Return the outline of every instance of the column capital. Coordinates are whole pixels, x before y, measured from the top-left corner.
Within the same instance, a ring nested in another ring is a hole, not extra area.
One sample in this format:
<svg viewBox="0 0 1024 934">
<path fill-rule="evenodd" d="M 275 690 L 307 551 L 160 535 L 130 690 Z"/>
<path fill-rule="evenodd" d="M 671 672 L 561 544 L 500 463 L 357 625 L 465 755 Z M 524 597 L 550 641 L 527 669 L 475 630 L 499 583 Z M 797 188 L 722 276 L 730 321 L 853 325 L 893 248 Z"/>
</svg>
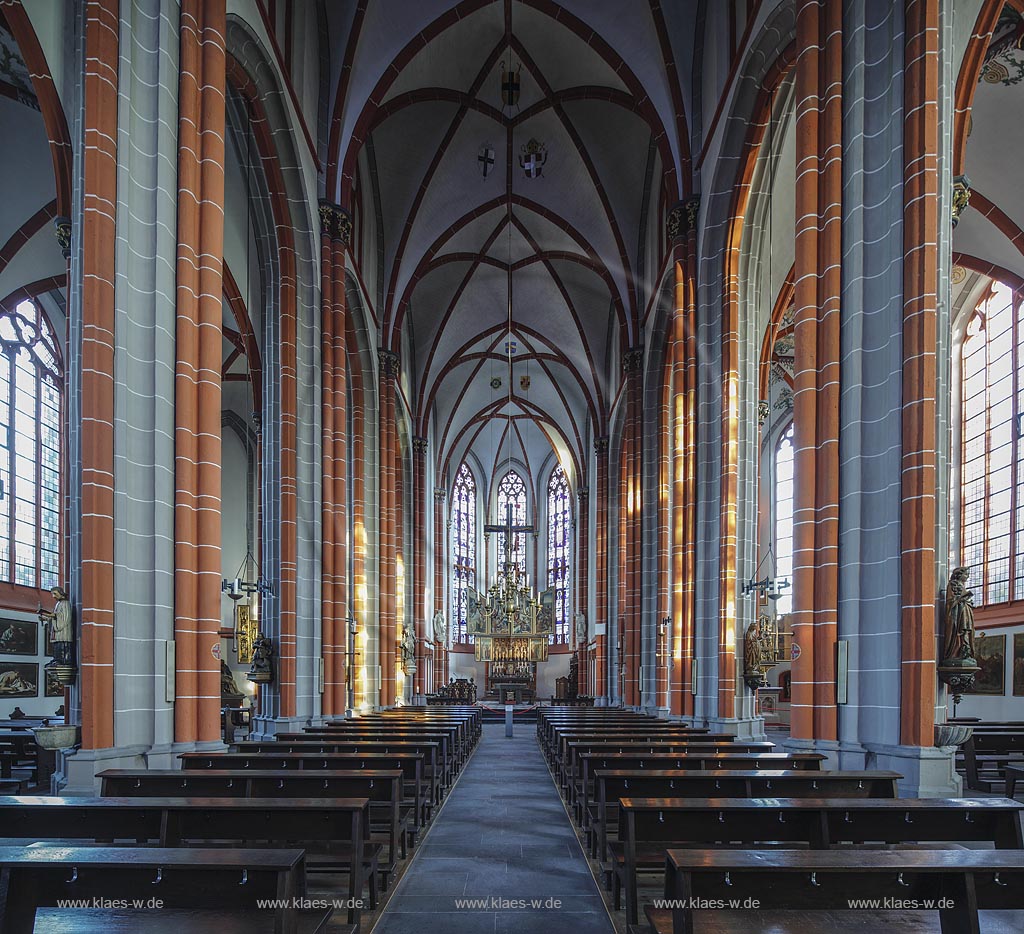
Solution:
<svg viewBox="0 0 1024 934">
<path fill-rule="evenodd" d="M 623 372 L 627 375 L 638 374 L 642 371 L 644 350 L 643 345 L 637 345 L 624 352 L 622 359 Z"/>
<path fill-rule="evenodd" d="M 69 260 L 71 253 L 72 223 L 69 217 L 55 217 L 53 223 L 55 236 L 60 247 L 64 258 Z"/>
<path fill-rule="evenodd" d="M 352 224 L 351 215 L 341 206 L 322 199 L 319 203 L 319 212 L 321 228 L 321 232 L 332 240 L 338 240 L 347 245 L 351 244 L 352 230 Z"/>
<path fill-rule="evenodd" d="M 446 490 L 443 488 L 435 488 L 434 493 L 434 497 L 437 502 L 442 503 L 446 498 Z"/>
<path fill-rule="evenodd" d="M 588 501 L 589 495 L 589 488 L 585 487 L 581 487 L 577 489 L 577 497 L 580 503 L 584 503 Z"/>
<path fill-rule="evenodd" d="M 675 242 L 685 239 L 688 234 L 696 228 L 700 204 L 700 195 L 694 195 L 684 200 L 676 203 L 669 212 L 666 221 L 666 233 L 670 242 Z"/>
<path fill-rule="evenodd" d="M 428 439 L 424 437 L 414 437 L 412 440 L 412 445 L 414 453 L 420 456 L 422 456 L 426 454 L 428 447 Z"/>
<path fill-rule="evenodd" d="M 968 208 L 971 195 L 971 181 L 967 175 L 959 175 L 953 178 L 953 186 L 951 208 L 951 219 L 953 228 L 957 226 L 960 216 Z"/>
<path fill-rule="evenodd" d="M 609 447 L 609 436 L 603 436 L 594 439 L 594 450 L 597 455 L 607 454 Z"/>
<path fill-rule="evenodd" d="M 397 379 L 400 372 L 400 359 L 398 354 L 393 351 L 379 348 L 378 355 L 381 377 L 388 379 Z"/>
</svg>

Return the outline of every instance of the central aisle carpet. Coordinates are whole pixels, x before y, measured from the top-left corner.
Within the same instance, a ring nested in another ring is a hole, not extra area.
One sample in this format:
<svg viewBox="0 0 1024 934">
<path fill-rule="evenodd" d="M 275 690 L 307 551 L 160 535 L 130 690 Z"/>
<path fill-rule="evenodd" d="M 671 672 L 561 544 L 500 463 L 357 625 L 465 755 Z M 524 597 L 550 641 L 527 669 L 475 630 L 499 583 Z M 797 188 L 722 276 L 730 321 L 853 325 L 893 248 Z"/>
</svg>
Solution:
<svg viewBox="0 0 1024 934">
<path fill-rule="evenodd" d="M 537 744 L 534 724 L 515 724 L 515 738 L 505 739 L 503 724 L 485 724 L 479 746 L 417 852 L 374 929 L 374 934 L 483 934 L 488 931 L 497 934 L 614 934 L 614 929 L 588 865 Z"/>
</svg>

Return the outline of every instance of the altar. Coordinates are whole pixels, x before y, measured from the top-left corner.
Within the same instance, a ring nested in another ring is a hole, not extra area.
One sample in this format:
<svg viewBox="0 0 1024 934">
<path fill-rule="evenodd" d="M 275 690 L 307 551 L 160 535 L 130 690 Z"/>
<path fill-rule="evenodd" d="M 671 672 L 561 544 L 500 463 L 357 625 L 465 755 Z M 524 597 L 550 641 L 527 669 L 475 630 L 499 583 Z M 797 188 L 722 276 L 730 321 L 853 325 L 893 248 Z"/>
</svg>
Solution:
<svg viewBox="0 0 1024 934">
<path fill-rule="evenodd" d="M 522 682 L 515 682 L 507 683 L 497 682 L 492 686 L 497 693 L 499 704 L 511 703 L 522 704 L 532 703 L 535 698 L 535 691 L 530 685 Z M 509 694 L 513 694 L 513 700 L 509 701 Z"/>
</svg>

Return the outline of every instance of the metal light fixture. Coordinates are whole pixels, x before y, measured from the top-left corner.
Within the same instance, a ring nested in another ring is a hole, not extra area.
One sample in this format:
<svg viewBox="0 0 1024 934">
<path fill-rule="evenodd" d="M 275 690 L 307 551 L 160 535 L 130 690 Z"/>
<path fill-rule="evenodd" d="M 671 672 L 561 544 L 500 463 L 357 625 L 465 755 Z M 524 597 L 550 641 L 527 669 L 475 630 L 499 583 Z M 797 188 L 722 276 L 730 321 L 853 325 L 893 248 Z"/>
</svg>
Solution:
<svg viewBox="0 0 1024 934">
<path fill-rule="evenodd" d="M 757 592 L 774 601 L 780 599 L 784 591 L 792 587 L 789 578 L 775 578 L 774 573 L 774 556 L 770 545 L 767 553 L 758 565 L 754 575 L 742 586 L 742 592 L 744 596 Z M 764 563 L 771 558 L 773 573 L 758 580 L 757 577 Z"/>
<path fill-rule="evenodd" d="M 258 564 L 250 550 L 242 561 L 234 579 L 222 579 L 222 592 L 236 602 L 247 595 L 258 594 L 265 596 L 274 594 L 273 585 L 263 577 Z M 255 578 L 250 577 L 251 570 L 255 570 Z"/>
</svg>

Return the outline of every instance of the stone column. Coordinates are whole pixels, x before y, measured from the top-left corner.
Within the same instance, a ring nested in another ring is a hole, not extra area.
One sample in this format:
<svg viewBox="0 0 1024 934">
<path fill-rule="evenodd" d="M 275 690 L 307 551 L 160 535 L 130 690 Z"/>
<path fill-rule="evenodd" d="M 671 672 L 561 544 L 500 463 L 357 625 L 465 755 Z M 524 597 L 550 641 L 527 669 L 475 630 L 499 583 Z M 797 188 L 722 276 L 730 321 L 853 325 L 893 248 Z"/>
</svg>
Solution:
<svg viewBox="0 0 1024 934">
<path fill-rule="evenodd" d="M 414 609 L 414 624 L 416 628 L 416 669 L 413 694 L 415 698 L 422 698 L 428 691 L 426 680 L 426 642 L 432 638 L 427 617 L 426 598 L 426 553 L 427 539 L 426 472 L 427 438 L 415 436 L 412 440 L 413 454 L 413 509 L 414 517 L 413 540 L 414 559 L 413 565 Z"/>
<path fill-rule="evenodd" d="M 595 438 L 594 447 L 596 460 L 595 565 L 595 583 L 596 609 L 594 627 L 595 649 L 595 681 L 593 688 L 596 704 L 603 705 L 608 703 L 608 656 L 607 637 L 610 603 L 609 584 L 608 549 L 610 541 L 609 520 L 609 440 L 607 436 Z"/>
<path fill-rule="evenodd" d="M 397 380 L 400 374 L 399 357 L 393 351 L 379 350 L 380 461 L 379 506 L 380 540 L 379 555 L 379 651 L 381 675 L 381 707 L 394 707 L 396 696 L 395 661 L 395 644 L 398 622 L 396 561 L 399 547 L 396 524 L 397 514 L 397 470 L 398 444 L 396 414 Z"/>
<path fill-rule="evenodd" d="M 224 0 L 183 0 L 181 7 L 178 143 L 178 193 L 176 290 L 175 445 L 175 631 L 177 671 L 174 738 L 178 742 L 214 742 L 220 738 L 220 699 L 219 632 L 221 620 L 221 374 L 223 354 L 222 321 L 224 220 L 225 56 L 226 10 Z"/>
<path fill-rule="evenodd" d="M 347 319 L 345 280 L 345 252 L 351 238 L 351 218 L 342 207 L 321 200 L 319 208 L 321 227 L 322 414 L 322 648 L 324 663 L 322 711 L 325 716 L 343 715 L 347 707 L 347 649 L 350 609 L 348 569 L 348 530 Z"/>
<path fill-rule="evenodd" d="M 623 446 L 623 472 L 619 506 L 624 524 L 624 588 L 620 585 L 621 600 L 618 617 L 624 622 L 622 643 L 623 647 L 625 679 L 623 701 L 628 706 L 639 707 L 643 699 L 639 675 L 642 662 L 641 629 L 642 535 L 642 460 L 643 426 L 642 397 L 643 347 L 633 347 L 623 355 L 623 373 L 626 411 Z"/>
<path fill-rule="evenodd" d="M 589 632 L 593 624 L 593 619 L 588 600 L 589 584 L 590 521 L 589 512 L 589 488 L 579 487 L 577 491 L 576 540 L 576 572 L 575 591 L 577 596 L 575 602 L 576 612 L 584 614 L 585 622 Z M 589 635 L 581 641 L 574 623 L 572 631 L 572 638 L 578 654 L 578 692 L 583 695 L 589 694 L 587 666 L 587 647 L 589 640 Z"/>
<path fill-rule="evenodd" d="M 695 613 L 696 533 L 696 384 L 697 378 L 695 314 L 696 304 L 696 227 L 700 200 L 695 197 L 677 206 L 670 216 L 668 234 L 674 250 L 674 305 L 671 330 L 672 352 L 670 419 L 672 443 L 671 481 L 672 583 L 672 648 L 670 713 L 675 716 L 693 716 L 692 678 Z"/>
<path fill-rule="evenodd" d="M 842 3 L 837 0 L 799 0 L 797 19 L 796 101 L 797 107 L 795 293 L 794 440 L 795 453 L 793 642 L 800 652 L 793 662 L 792 737 L 831 741 L 836 740 L 835 662 L 838 610 L 838 568 L 840 299 L 842 252 L 842 126 L 843 54 Z"/>
<path fill-rule="evenodd" d="M 453 621 L 449 618 L 445 599 L 446 531 L 445 507 L 446 491 L 442 486 L 434 489 L 434 612 L 441 611 L 447 620 L 447 637 L 450 642 Z M 443 643 L 435 642 L 434 653 L 434 682 L 433 687 L 435 691 L 448 681 L 447 654 L 447 642 Z"/>
<path fill-rule="evenodd" d="M 114 440 L 115 242 L 118 168 L 118 112 L 119 0 L 86 0 L 84 7 L 84 72 L 82 88 L 81 243 L 76 271 L 81 282 L 80 358 L 75 378 L 78 390 L 78 435 L 80 466 L 71 482 L 80 492 L 72 514 L 77 515 L 78 569 L 80 694 L 83 750 L 105 749 L 114 746 L 114 696 L 113 685 L 115 528 L 114 517 Z"/>
</svg>

